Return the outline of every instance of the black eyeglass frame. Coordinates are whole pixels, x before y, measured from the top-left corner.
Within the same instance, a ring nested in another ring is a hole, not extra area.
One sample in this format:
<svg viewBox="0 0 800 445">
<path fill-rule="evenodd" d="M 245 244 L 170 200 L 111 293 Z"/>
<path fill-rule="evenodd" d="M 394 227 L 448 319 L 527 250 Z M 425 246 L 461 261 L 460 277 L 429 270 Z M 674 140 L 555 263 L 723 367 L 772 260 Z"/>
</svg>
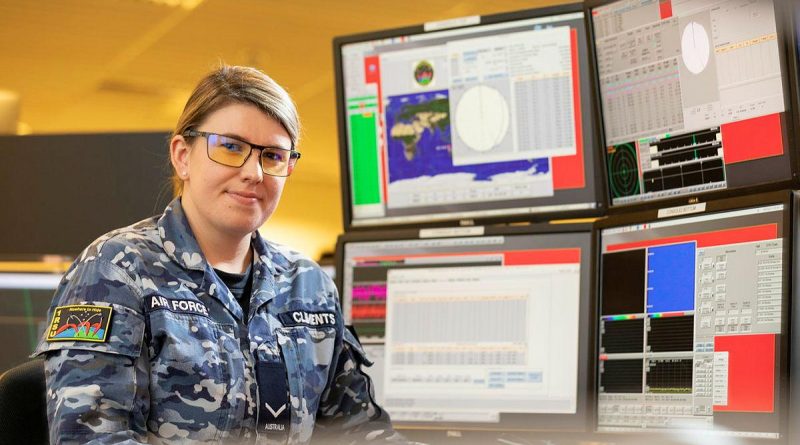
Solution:
<svg viewBox="0 0 800 445">
<path fill-rule="evenodd" d="M 241 139 L 217 133 L 201 131 L 192 129 L 187 129 L 182 135 L 185 137 L 204 137 L 206 140 L 206 154 L 210 160 L 221 165 L 237 168 L 241 168 L 249 159 L 252 154 L 253 150 L 260 150 L 259 155 L 259 164 L 263 173 L 270 176 L 281 177 L 289 177 L 292 171 L 288 167 L 294 167 L 290 164 L 294 159 L 294 164 L 300 159 L 301 153 L 293 149 L 285 149 L 280 147 L 276 147 L 257 145 Z M 208 140 L 209 136 L 225 137 L 242 143 L 249 146 L 250 150 L 240 165 L 236 166 L 224 164 L 212 158 L 210 154 L 210 145 Z M 289 156 L 286 162 L 287 167 L 287 175 L 277 175 L 266 172 L 263 164 L 260 159 L 265 149 L 279 150 L 288 152 Z"/>
</svg>

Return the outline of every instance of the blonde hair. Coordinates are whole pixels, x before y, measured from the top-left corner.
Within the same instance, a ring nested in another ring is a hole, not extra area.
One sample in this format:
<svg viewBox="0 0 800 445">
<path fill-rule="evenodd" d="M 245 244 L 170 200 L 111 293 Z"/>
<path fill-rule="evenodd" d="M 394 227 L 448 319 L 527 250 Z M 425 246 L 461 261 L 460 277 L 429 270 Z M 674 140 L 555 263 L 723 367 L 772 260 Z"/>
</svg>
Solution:
<svg viewBox="0 0 800 445">
<path fill-rule="evenodd" d="M 199 126 L 210 114 L 231 103 L 240 102 L 254 105 L 281 124 L 289 135 L 293 149 L 297 148 L 300 132 L 300 123 L 295 104 L 286 90 L 268 76 L 256 68 L 240 66 L 232 66 L 223 64 L 202 78 L 190 96 L 179 118 L 171 137 L 184 134 L 187 130 Z M 182 192 L 183 184 L 173 167 L 172 181 L 175 197 Z"/>
</svg>

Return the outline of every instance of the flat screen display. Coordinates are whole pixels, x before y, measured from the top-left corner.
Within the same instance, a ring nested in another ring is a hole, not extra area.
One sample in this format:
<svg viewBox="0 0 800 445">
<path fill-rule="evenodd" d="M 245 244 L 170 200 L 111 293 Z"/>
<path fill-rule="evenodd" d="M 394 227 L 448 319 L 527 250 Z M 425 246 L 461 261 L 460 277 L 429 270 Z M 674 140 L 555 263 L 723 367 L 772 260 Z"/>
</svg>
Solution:
<svg viewBox="0 0 800 445">
<path fill-rule="evenodd" d="M 0 255 L 13 257 L 20 256 L 60 255 L 75 257 L 93 240 L 104 233 L 161 213 L 172 197 L 167 133 L 110 133 L 105 134 L 85 134 L 0 136 L 0 198 L 4 217 L 0 219 L 0 233 L 5 234 L 0 245 Z"/>
<path fill-rule="evenodd" d="M 616 206 L 647 202 L 728 189 L 788 181 L 792 178 L 791 146 L 787 136 L 791 123 L 787 90 L 787 74 L 784 37 L 781 10 L 772 0 L 622 0 L 590 8 L 598 80 L 610 204 Z"/>
<path fill-rule="evenodd" d="M 0 327 L 3 333 L 0 337 L 0 341 L 3 345 L 3 351 L 0 355 L 0 374 L 29 360 L 29 356 L 37 345 L 43 332 L 47 329 L 47 312 L 50 306 L 55 290 L 63 275 L 55 273 L 28 273 L 0 272 Z"/>
<path fill-rule="evenodd" d="M 596 213 L 602 196 L 595 183 L 596 160 L 586 27 L 581 5 L 462 19 L 454 29 L 435 23 L 412 28 L 337 38 L 334 42 L 337 74 L 337 95 L 346 223 L 350 227 L 415 224 L 464 219 L 531 218 L 539 215 Z"/>
<path fill-rule="evenodd" d="M 590 284 L 591 231 L 569 233 L 527 234 L 503 234 L 441 239 L 377 239 L 342 243 L 343 310 L 348 323 L 352 323 L 376 364 L 367 370 L 373 379 L 378 401 L 397 424 L 433 428 L 476 427 L 491 430 L 514 429 L 585 430 L 587 426 L 587 386 L 589 382 Z"/>
<path fill-rule="evenodd" d="M 788 391 L 784 378 L 788 373 L 786 357 L 789 290 L 787 272 L 791 251 L 788 201 L 660 221 L 642 221 L 636 224 L 610 227 L 601 231 L 597 430 L 606 432 L 685 431 L 763 439 L 781 439 L 785 417 L 783 401 Z"/>
</svg>

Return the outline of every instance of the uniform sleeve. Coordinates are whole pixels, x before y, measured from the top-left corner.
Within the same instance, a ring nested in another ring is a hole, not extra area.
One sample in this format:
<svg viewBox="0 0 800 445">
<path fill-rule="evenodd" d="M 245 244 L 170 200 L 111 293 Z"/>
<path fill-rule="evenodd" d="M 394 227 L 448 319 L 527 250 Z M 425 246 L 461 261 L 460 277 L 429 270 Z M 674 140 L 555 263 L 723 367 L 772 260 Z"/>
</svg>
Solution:
<svg viewBox="0 0 800 445">
<path fill-rule="evenodd" d="M 345 327 L 343 331 L 343 338 L 336 361 L 334 375 L 322 398 L 317 416 L 317 424 L 313 436 L 313 443 L 328 444 L 377 444 L 381 443 L 402 444 L 417 444 L 408 440 L 393 429 L 389 415 L 374 401 L 374 390 L 370 377 L 362 371 L 362 366 L 372 366 L 355 334 Z"/>
<path fill-rule="evenodd" d="M 51 326 L 45 333 L 33 355 L 45 355 L 45 368 L 47 388 L 47 405 L 51 444 L 128 444 L 145 443 L 147 439 L 146 421 L 149 407 L 147 360 L 147 351 L 142 350 L 145 325 L 135 285 L 127 273 L 112 264 L 96 259 L 75 266 L 69 271 L 56 292 L 48 317 Z M 101 340 L 57 340 L 54 335 L 59 324 L 66 327 L 59 319 L 63 316 L 73 325 L 81 326 L 81 315 L 72 315 L 73 309 L 66 307 L 91 309 L 110 307 L 110 318 Z"/>
</svg>

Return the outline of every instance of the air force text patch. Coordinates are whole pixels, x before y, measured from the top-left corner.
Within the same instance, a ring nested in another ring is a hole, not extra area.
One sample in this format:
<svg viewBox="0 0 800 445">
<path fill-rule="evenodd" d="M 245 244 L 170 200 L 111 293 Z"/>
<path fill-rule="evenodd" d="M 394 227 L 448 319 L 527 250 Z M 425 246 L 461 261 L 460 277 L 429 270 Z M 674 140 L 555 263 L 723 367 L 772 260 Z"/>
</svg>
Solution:
<svg viewBox="0 0 800 445">
<path fill-rule="evenodd" d="M 322 327 L 335 327 L 336 323 L 336 316 L 334 312 L 311 312 L 299 310 L 282 313 L 278 315 L 279 319 L 284 326 L 297 326 Z"/>
<path fill-rule="evenodd" d="M 106 342 L 108 329 L 113 309 L 109 306 L 85 305 L 70 305 L 68 306 L 59 306 L 55 308 L 48 332 L 47 341 L 73 341 Z"/>
<path fill-rule="evenodd" d="M 209 315 L 207 308 L 202 302 L 190 300 L 169 299 L 163 296 L 157 295 L 153 295 L 149 297 L 148 306 L 147 305 L 149 311 L 160 309 L 165 309 L 175 313 L 186 313 L 207 316 Z"/>
</svg>

